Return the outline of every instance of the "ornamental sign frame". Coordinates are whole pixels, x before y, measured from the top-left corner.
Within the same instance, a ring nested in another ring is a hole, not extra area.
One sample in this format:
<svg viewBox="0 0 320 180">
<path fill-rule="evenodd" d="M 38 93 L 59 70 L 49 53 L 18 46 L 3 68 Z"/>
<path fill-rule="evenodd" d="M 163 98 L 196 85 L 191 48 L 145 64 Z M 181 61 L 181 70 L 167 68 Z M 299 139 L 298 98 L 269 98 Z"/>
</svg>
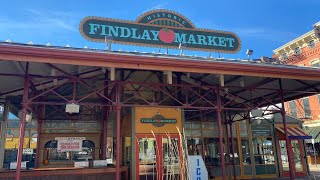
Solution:
<svg viewBox="0 0 320 180">
<path fill-rule="evenodd" d="M 196 28 L 191 21 L 182 15 L 176 12 L 162 9 L 152 10 L 145 13 L 140 16 L 134 21 L 122 20 L 107 18 L 89 16 L 84 18 L 79 25 L 81 35 L 86 39 L 90 41 L 106 43 L 107 41 L 112 43 L 153 47 L 173 49 L 180 49 L 182 45 L 184 49 L 200 51 L 231 53 L 237 53 L 241 47 L 241 42 L 238 36 L 232 32 L 204 29 Z"/>
</svg>

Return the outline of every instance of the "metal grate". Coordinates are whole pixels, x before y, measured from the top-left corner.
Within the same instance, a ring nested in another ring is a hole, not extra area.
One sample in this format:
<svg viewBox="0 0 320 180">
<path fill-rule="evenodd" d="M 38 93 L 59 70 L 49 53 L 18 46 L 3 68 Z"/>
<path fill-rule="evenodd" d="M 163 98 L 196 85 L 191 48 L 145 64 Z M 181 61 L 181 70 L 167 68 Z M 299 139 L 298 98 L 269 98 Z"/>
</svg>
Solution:
<svg viewBox="0 0 320 180">
<path fill-rule="evenodd" d="M 156 20 L 152 22 L 151 23 L 151 24 L 160 25 L 168 26 L 175 27 L 183 27 L 181 25 L 173 21 L 169 20 Z"/>
</svg>

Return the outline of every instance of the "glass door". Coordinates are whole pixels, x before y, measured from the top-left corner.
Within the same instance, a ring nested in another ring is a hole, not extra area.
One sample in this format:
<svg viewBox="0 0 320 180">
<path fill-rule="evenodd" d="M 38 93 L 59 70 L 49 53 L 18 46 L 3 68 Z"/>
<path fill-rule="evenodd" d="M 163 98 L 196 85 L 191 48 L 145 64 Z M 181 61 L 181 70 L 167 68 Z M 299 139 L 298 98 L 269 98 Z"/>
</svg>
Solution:
<svg viewBox="0 0 320 180">
<path fill-rule="evenodd" d="M 304 171 L 303 167 L 302 156 L 300 145 L 298 140 L 291 140 L 293 155 L 295 167 L 295 172 L 300 172 L 300 173 Z"/>
<path fill-rule="evenodd" d="M 280 165 L 282 165 L 282 169 L 283 173 L 289 173 L 289 164 L 287 151 L 286 142 L 285 140 L 279 140 L 280 151 L 281 157 L 281 161 Z"/>
<path fill-rule="evenodd" d="M 306 174 L 305 165 L 303 159 L 303 153 L 302 144 L 301 140 L 290 140 L 292 148 L 292 152 L 294 161 L 294 169 L 295 175 L 300 176 L 302 176 Z M 281 161 L 280 165 L 282 166 L 283 175 L 285 176 L 289 176 L 289 164 L 287 152 L 286 141 L 284 140 L 279 140 L 280 151 L 281 155 Z"/>
<path fill-rule="evenodd" d="M 136 159 L 138 165 L 136 166 L 137 170 L 137 179 L 153 180 L 158 179 L 157 176 L 158 167 L 157 158 L 159 153 L 157 152 L 158 148 L 157 144 L 157 138 L 145 136 L 146 137 L 140 136 L 142 137 L 137 138 L 137 149 L 138 155 Z"/>
<path fill-rule="evenodd" d="M 136 138 L 136 179 L 147 180 L 162 180 L 166 179 L 175 180 L 180 180 L 180 143 L 179 136 L 175 135 L 171 136 L 163 135 L 137 135 Z"/>
<path fill-rule="evenodd" d="M 179 151 L 180 145 L 179 140 L 178 138 L 170 137 L 162 137 L 162 167 L 160 167 L 161 171 L 162 169 L 163 179 L 177 180 L 180 179 L 180 158 L 179 154 L 180 150 Z"/>
</svg>

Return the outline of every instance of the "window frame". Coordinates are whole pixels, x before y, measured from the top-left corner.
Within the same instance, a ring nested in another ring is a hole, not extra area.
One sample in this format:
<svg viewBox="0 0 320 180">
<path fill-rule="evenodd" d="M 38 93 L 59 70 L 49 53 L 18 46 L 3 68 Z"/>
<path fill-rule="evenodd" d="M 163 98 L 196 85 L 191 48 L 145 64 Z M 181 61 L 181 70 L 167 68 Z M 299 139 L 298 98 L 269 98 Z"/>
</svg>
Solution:
<svg viewBox="0 0 320 180">
<path fill-rule="evenodd" d="M 312 40 L 310 40 L 308 45 L 310 49 L 311 48 L 314 48 L 315 46 L 315 42 L 312 38 Z"/>
<path fill-rule="evenodd" d="M 320 67 L 320 60 L 318 59 L 314 60 L 313 60 L 310 62 L 310 66 L 313 67 Z"/>
<path fill-rule="evenodd" d="M 291 101 L 289 101 L 289 105 L 290 111 L 291 116 L 296 117 L 297 117 L 297 106 L 295 101 L 293 100 Z M 294 108 L 293 107 L 292 105 L 294 104 Z M 294 109 L 294 111 L 292 110 Z"/>
<path fill-rule="evenodd" d="M 301 48 L 299 46 L 295 48 L 294 53 L 297 55 L 301 54 Z"/>
<path fill-rule="evenodd" d="M 304 117 L 307 118 L 311 118 L 312 116 L 311 110 L 309 97 L 306 97 L 301 99 L 302 101 L 302 102 L 304 113 Z M 306 110 L 305 102 L 307 102 L 309 108 L 307 109 Z"/>
<path fill-rule="evenodd" d="M 286 53 L 284 53 L 281 55 L 284 60 L 288 60 L 288 54 Z"/>
</svg>

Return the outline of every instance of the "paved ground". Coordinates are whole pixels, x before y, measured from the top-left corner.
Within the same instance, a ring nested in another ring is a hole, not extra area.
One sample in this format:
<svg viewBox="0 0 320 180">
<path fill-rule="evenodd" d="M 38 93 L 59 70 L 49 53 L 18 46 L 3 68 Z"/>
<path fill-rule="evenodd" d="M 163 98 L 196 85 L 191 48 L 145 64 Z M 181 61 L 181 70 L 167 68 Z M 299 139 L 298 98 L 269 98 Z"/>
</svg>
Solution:
<svg viewBox="0 0 320 180">
<path fill-rule="evenodd" d="M 295 180 L 320 180 L 320 165 L 317 166 L 313 165 L 312 165 L 308 168 L 310 168 L 310 175 L 309 175 L 305 177 L 295 177 Z M 288 180 L 291 178 L 287 177 L 285 178 L 277 178 L 275 179 L 282 180 Z"/>
<path fill-rule="evenodd" d="M 320 165 L 316 166 L 315 165 L 311 165 L 309 166 L 310 170 L 310 174 L 308 178 L 311 179 L 316 180 L 314 179 L 319 180 L 320 180 Z"/>
</svg>

